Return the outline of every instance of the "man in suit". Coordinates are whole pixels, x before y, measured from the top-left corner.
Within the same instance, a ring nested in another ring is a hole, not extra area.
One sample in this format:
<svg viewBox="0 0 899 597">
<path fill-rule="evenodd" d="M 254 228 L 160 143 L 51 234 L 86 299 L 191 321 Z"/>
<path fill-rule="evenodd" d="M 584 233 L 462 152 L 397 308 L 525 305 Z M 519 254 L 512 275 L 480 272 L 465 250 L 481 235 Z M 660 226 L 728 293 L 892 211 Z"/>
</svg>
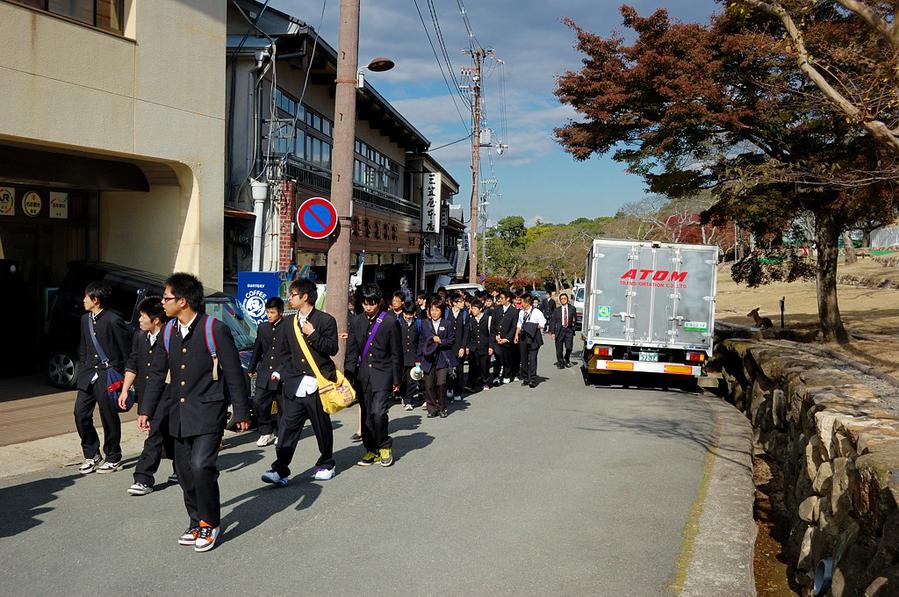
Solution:
<svg viewBox="0 0 899 597">
<path fill-rule="evenodd" d="M 229 397 L 238 431 L 246 431 L 249 426 L 249 404 L 246 381 L 232 334 L 224 323 L 200 312 L 204 301 L 203 285 L 194 275 L 176 272 L 165 281 L 162 303 L 167 317 L 171 319 L 162 332 L 164 350 L 155 352 L 145 399 L 139 403 L 138 425 L 143 430 L 150 431 L 149 416 L 154 413 L 168 383 L 172 401 L 169 417 L 169 430 L 175 441 L 175 464 L 189 519 L 189 526 L 179 538 L 179 545 L 192 546 L 196 552 L 206 552 L 214 547 L 220 533 L 221 510 L 217 463 L 218 453 L 227 419 Z"/>
<path fill-rule="evenodd" d="M 81 319 L 81 337 L 78 350 L 79 370 L 76 382 L 77 391 L 74 409 L 75 425 L 80 437 L 84 460 L 78 471 L 84 475 L 95 470 L 100 473 L 110 473 L 121 469 L 121 422 L 115 405 L 106 395 L 108 369 L 122 371 L 130 353 L 130 330 L 119 315 L 107 308 L 112 291 L 109 285 L 101 282 L 92 282 L 86 287 L 83 303 L 86 312 Z M 106 460 L 101 467 L 100 440 L 93 423 L 93 412 L 98 405 L 104 436 L 103 450 Z M 106 360 L 102 359 L 101 352 L 105 354 Z"/>
<path fill-rule="evenodd" d="M 272 377 L 281 381 L 283 388 L 276 457 L 270 469 L 262 475 L 262 481 L 281 487 L 288 485 L 291 464 L 306 418 L 310 420 L 318 445 L 320 455 L 315 465 L 314 480 L 329 480 L 335 475 L 335 462 L 333 456 L 333 431 L 330 415 L 324 412 L 319 395 L 319 381 L 296 334 L 300 334 L 321 375 L 331 381 L 336 381 L 336 370 L 332 357 L 338 353 L 338 334 L 335 317 L 314 308 L 317 298 L 317 288 L 313 281 L 306 279 L 294 280 L 289 289 L 289 304 L 296 314 L 285 318 L 279 341 L 279 370 L 272 372 Z"/>
<path fill-rule="evenodd" d="M 390 394 L 399 390 L 402 373 L 403 351 L 399 327 L 394 316 L 385 309 L 381 291 L 376 284 L 366 284 L 362 289 L 363 312 L 356 316 L 350 324 L 345 357 L 345 373 L 353 380 L 359 397 L 362 420 L 362 436 L 366 452 L 357 464 L 368 467 L 378 461 L 384 467 L 393 465 L 392 440 L 388 434 L 388 413 Z"/>
<path fill-rule="evenodd" d="M 512 368 L 514 364 L 513 353 L 516 348 L 514 342 L 518 311 L 510 303 L 510 290 L 500 290 L 497 296 L 497 305 L 494 309 L 492 323 L 491 335 L 499 352 L 499 357 L 494 367 L 494 376 L 503 383 L 510 383 L 515 372 Z"/>
<path fill-rule="evenodd" d="M 491 343 L 489 324 L 489 317 L 484 314 L 484 304 L 476 298 L 471 304 L 471 315 L 468 321 L 468 336 L 469 382 L 473 388 L 481 387 L 485 390 L 490 390 L 490 375 L 489 364 L 493 351 Z"/>
<path fill-rule="evenodd" d="M 540 308 L 547 321 L 551 321 L 553 312 L 556 310 L 557 304 L 555 297 L 555 291 L 549 291 L 546 295 L 540 306 Z M 548 325 L 544 333 L 551 333 Z"/>
<path fill-rule="evenodd" d="M 468 325 L 469 312 L 464 308 L 465 298 L 463 292 L 457 291 L 450 295 L 450 304 L 444 316 L 453 328 L 454 340 L 452 348 L 458 361 L 451 373 L 452 380 L 447 389 L 447 397 L 462 400 L 465 385 L 464 380 L 464 363 L 466 359 L 466 350 L 468 346 Z"/>
<path fill-rule="evenodd" d="M 124 380 L 119 399 L 119 406 L 123 411 L 127 404 L 129 389 L 133 386 L 138 403 L 143 399 L 150 376 L 154 352 L 163 350 L 161 332 L 167 321 L 160 296 L 148 296 L 139 303 L 139 329 L 134 333 L 131 352 L 125 367 Z M 145 441 L 133 475 L 134 482 L 127 490 L 128 495 L 143 496 L 153 492 L 154 477 L 163 455 L 167 458 L 173 459 L 174 443 L 168 429 L 168 416 L 171 405 L 168 392 L 164 390 L 163 398 L 156 407 L 155 412 L 149 414 L 150 431 Z M 173 474 L 170 478 L 176 481 L 177 477 Z"/>
<path fill-rule="evenodd" d="M 522 386 L 526 385 L 532 388 L 536 388 L 536 376 L 538 352 L 543 343 L 542 333 L 546 325 L 546 319 L 538 307 L 539 299 L 524 296 L 516 328 L 516 341 L 520 344 L 522 376 Z"/>
<path fill-rule="evenodd" d="M 401 338 L 403 349 L 403 371 L 400 392 L 405 410 L 410 411 L 414 409 L 413 403 L 419 392 L 420 386 L 419 382 L 411 378 L 411 372 L 418 360 L 418 350 L 422 321 L 416 317 L 418 310 L 417 306 L 408 302 L 404 307 L 402 317 L 397 320 L 401 331 Z"/>
<path fill-rule="evenodd" d="M 272 297 L 266 301 L 266 314 L 268 321 L 257 326 L 257 336 L 248 369 L 251 379 L 255 378 L 256 390 L 253 401 L 257 417 L 258 428 L 260 435 L 256 445 L 261 448 L 277 441 L 276 427 L 272 413 L 273 403 L 277 402 L 281 389 L 281 380 L 274 377 L 273 373 L 279 371 L 280 363 L 279 342 L 284 332 L 283 319 L 284 301 L 279 297 Z"/>
<path fill-rule="evenodd" d="M 572 352 L 576 321 L 576 311 L 573 305 L 569 304 L 569 298 L 566 293 L 562 293 L 559 298 L 560 305 L 554 312 L 550 320 L 550 330 L 554 334 L 557 360 L 555 364 L 559 369 L 571 366 L 570 356 Z"/>
</svg>

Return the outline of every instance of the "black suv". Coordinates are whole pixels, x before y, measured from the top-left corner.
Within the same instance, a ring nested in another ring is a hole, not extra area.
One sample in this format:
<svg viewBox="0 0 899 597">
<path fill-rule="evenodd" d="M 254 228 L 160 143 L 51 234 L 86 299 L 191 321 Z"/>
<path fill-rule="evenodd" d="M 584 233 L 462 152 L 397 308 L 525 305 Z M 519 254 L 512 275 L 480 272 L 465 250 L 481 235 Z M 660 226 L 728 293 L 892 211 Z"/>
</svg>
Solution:
<svg viewBox="0 0 899 597">
<path fill-rule="evenodd" d="M 89 282 L 101 280 L 109 284 L 112 290 L 109 308 L 119 314 L 128 323 L 132 330 L 138 329 L 139 312 L 137 308 L 143 298 L 149 295 L 163 295 L 164 277 L 151 273 L 104 262 L 72 262 L 51 306 L 45 344 L 48 348 L 47 371 L 50 382 L 57 387 L 67 389 L 74 387 L 79 365 L 77 355 L 80 331 L 80 318 L 84 313 L 83 304 L 84 290 Z M 240 304 L 234 297 L 221 293 L 213 293 L 205 297 L 205 312 L 223 321 L 230 329 L 234 337 L 245 371 L 248 366 L 256 335 L 256 326 L 243 312 Z"/>
</svg>

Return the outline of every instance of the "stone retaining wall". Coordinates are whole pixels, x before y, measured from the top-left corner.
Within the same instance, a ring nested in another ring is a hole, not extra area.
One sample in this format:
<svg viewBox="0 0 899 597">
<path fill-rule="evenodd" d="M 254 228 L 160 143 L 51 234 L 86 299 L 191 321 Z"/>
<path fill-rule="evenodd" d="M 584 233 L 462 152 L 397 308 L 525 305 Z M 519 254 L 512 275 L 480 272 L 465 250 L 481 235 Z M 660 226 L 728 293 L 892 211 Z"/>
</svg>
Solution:
<svg viewBox="0 0 899 597">
<path fill-rule="evenodd" d="M 820 560 L 830 558 L 835 562 L 831 594 L 838 597 L 859 595 L 885 597 L 899 595 L 899 406 L 899 388 L 856 369 L 850 364 L 833 358 L 811 345 L 779 340 L 730 339 L 718 344 L 718 356 L 729 400 L 751 419 L 755 453 L 766 452 L 783 474 L 784 504 L 791 526 L 786 552 L 796 569 L 796 580 L 810 596 L 815 567 Z"/>
</svg>

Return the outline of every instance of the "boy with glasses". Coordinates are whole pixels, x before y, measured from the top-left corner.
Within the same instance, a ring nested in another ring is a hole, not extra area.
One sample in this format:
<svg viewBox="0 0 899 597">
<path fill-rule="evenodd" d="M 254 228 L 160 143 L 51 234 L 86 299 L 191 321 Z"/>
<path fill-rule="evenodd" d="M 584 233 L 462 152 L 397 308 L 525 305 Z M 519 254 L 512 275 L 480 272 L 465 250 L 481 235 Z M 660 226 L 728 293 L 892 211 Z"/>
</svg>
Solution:
<svg viewBox="0 0 899 597">
<path fill-rule="evenodd" d="M 228 397 L 233 407 L 237 430 L 246 431 L 249 426 L 249 404 L 240 358 L 229 328 L 221 321 L 201 313 L 204 301 L 203 285 L 195 276 L 185 273 L 174 273 L 165 282 L 162 303 L 166 314 L 171 320 L 163 330 L 163 350 L 155 352 L 145 399 L 139 403 L 138 426 L 145 431 L 150 431 L 149 415 L 155 412 L 168 384 L 172 402 L 169 417 L 169 430 L 175 441 L 175 465 L 189 518 L 189 526 L 178 539 L 179 545 L 192 546 L 196 552 L 205 552 L 214 548 L 220 533 L 221 509 L 217 462 L 218 454 L 228 416 Z"/>
<path fill-rule="evenodd" d="M 290 467 L 306 418 L 310 420 L 320 453 L 313 476 L 314 480 L 329 480 L 335 475 L 335 462 L 333 456 L 333 431 L 330 415 L 324 412 L 319 395 L 319 383 L 315 368 L 325 378 L 336 382 L 336 370 L 332 357 L 338 353 L 338 337 L 337 324 L 334 317 L 316 309 L 317 291 L 316 284 L 307 278 L 293 281 L 289 290 L 289 305 L 297 313 L 285 318 L 283 334 L 279 340 L 280 369 L 272 374 L 282 381 L 283 387 L 276 459 L 269 470 L 262 475 L 262 481 L 282 488 L 289 483 Z M 301 341 L 315 362 L 310 363 Z"/>
</svg>

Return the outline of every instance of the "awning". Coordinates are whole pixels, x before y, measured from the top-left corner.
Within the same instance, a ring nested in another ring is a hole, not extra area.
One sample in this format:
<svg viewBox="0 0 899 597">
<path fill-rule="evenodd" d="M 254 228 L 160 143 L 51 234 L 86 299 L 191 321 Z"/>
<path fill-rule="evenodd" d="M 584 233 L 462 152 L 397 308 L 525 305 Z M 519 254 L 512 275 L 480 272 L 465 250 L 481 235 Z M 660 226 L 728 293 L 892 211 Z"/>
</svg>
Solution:
<svg viewBox="0 0 899 597">
<path fill-rule="evenodd" d="M 463 249 L 459 249 L 456 256 L 455 273 L 455 278 L 460 278 L 464 277 L 467 268 L 468 256 L 468 251 Z"/>
<path fill-rule="evenodd" d="M 424 267 L 425 275 L 429 275 L 444 274 L 453 272 L 455 269 L 451 263 L 442 255 L 426 256 Z"/>
<path fill-rule="evenodd" d="M 229 217 L 241 219 L 254 220 L 255 216 L 254 212 L 229 206 L 224 206 L 224 213 L 225 217 Z"/>
</svg>

